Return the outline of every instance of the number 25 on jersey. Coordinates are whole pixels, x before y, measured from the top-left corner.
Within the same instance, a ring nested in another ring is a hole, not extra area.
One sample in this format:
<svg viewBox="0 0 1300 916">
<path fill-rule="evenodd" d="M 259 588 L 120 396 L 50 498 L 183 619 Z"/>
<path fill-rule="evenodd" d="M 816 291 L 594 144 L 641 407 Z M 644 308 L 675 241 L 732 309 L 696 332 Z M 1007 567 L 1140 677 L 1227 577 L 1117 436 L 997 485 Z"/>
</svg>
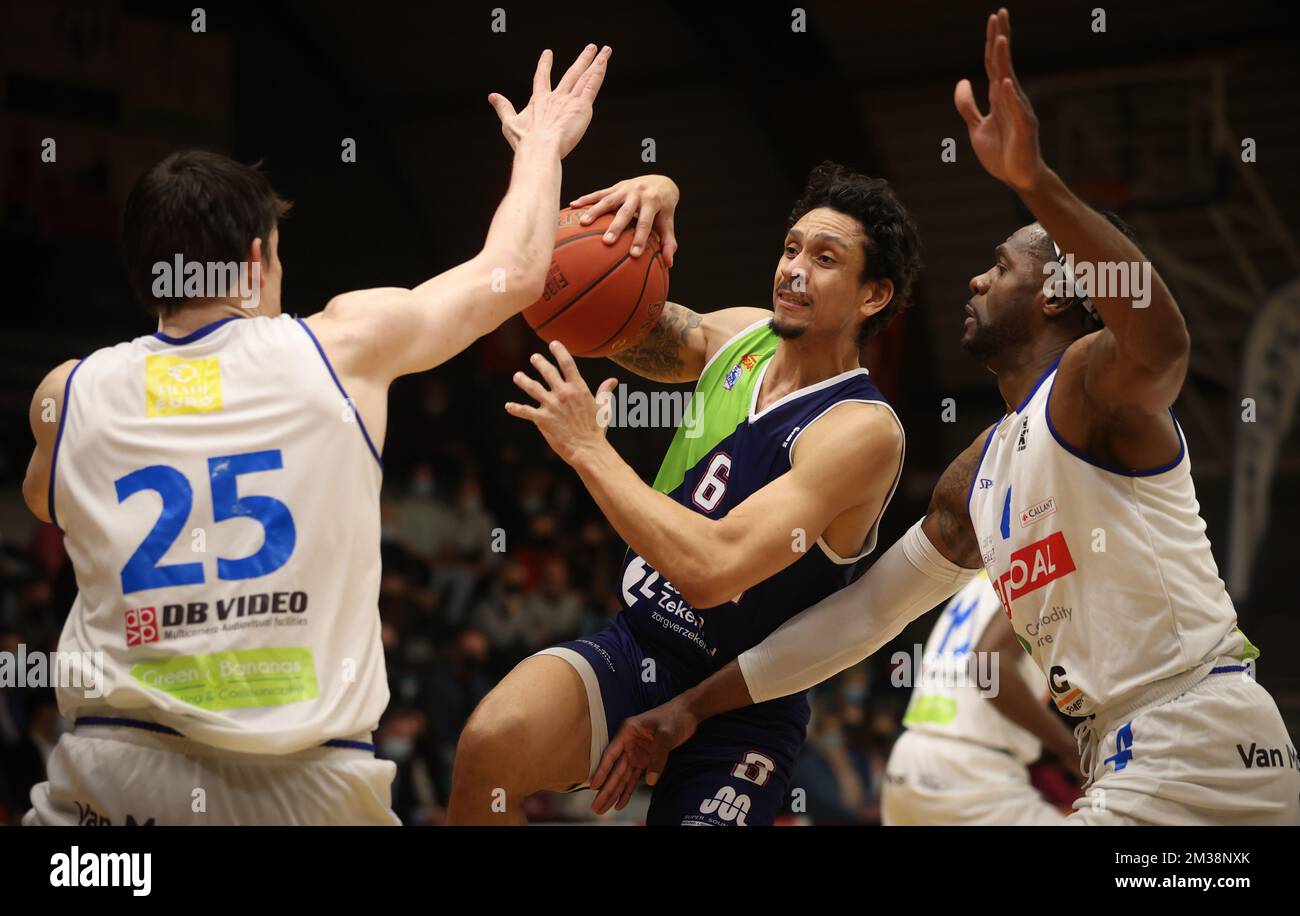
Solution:
<svg viewBox="0 0 1300 916">
<path fill-rule="evenodd" d="M 217 578 L 223 580 L 240 580 L 264 576 L 282 567 L 292 555 L 296 542 L 296 529 L 289 509 L 282 501 L 266 495 L 238 496 L 239 475 L 283 469 L 281 451 L 277 449 L 207 459 L 214 523 L 243 517 L 260 523 L 265 534 L 261 548 L 245 558 L 217 558 Z M 202 562 L 159 564 L 183 530 L 192 510 L 193 490 L 185 475 L 170 465 L 152 465 L 132 472 L 114 481 L 119 504 L 142 491 L 155 491 L 162 499 L 162 512 L 150 532 L 121 569 L 121 586 L 124 594 L 162 587 L 201 584 L 205 579 Z"/>
</svg>

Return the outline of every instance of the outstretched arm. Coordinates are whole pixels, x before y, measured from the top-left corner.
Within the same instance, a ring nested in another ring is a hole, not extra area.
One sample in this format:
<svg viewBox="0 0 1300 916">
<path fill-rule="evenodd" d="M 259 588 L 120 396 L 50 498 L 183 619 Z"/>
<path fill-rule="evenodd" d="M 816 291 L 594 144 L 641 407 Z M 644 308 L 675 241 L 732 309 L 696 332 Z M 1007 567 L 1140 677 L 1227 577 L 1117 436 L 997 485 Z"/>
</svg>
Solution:
<svg viewBox="0 0 1300 916">
<path fill-rule="evenodd" d="M 510 186 L 492 221 L 482 251 L 473 258 L 411 289 L 383 288 L 343 294 L 330 301 L 324 311 L 307 319 L 343 379 L 384 386 L 397 376 L 426 370 L 442 363 L 539 298 L 553 250 L 560 196 L 561 160 L 585 133 L 611 51 L 588 45 L 552 91 L 550 50 L 542 54 L 534 78 L 532 99 L 523 112 L 518 114 L 504 97 L 494 93 L 490 98 L 515 149 Z"/>
<path fill-rule="evenodd" d="M 1040 157 L 1037 121 L 1031 105 L 1012 68 L 1009 15 L 1004 8 L 988 19 L 984 56 L 989 85 L 989 115 L 980 113 L 969 79 L 960 81 L 955 92 L 956 107 L 967 124 L 976 156 L 988 172 L 1014 189 L 1063 253 L 1073 256 L 1075 263 L 1111 270 L 1122 266 L 1129 282 L 1108 284 L 1106 289 L 1095 283 L 1090 298 L 1106 327 L 1076 343 L 1063 359 L 1057 387 L 1075 375 L 1087 398 L 1103 410 L 1154 416 L 1163 414 L 1179 395 L 1186 373 L 1191 346 L 1184 319 L 1165 283 L 1135 244 L 1100 214 L 1078 199 Z M 1079 438 L 1092 438 L 1085 429 Z"/>
<path fill-rule="evenodd" d="M 975 576 L 981 564 L 977 541 L 966 508 L 969 482 L 979 463 L 984 437 L 979 437 L 945 470 L 936 486 L 926 516 L 884 553 L 858 581 L 798 614 L 736 660 L 750 696 L 755 703 L 806 690 L 867 657 L 903 630 L 908 623 L 947 599 Z M 706 709 L 713 710 L 714 701 L 702 700 Z"/>
</svg>

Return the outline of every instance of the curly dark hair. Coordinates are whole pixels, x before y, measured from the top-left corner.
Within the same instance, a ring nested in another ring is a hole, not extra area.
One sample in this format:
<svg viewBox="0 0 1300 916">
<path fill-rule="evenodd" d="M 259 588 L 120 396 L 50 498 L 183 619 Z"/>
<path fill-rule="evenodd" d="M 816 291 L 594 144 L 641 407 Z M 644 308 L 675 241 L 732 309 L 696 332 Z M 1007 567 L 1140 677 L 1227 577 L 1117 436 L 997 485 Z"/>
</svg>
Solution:
<svg viewBox="0 0 1300 916">
<path fill-rule="evenodd" d="M 825 161 L 812 169 L 802 196 L 796 201 L 789 220 L 790 227 L 809 211 L 823 206 L 857 219 L 865 231 L 863 279 L 889 279 L 893 284 L 893 294 L 886 306 L 863 322 L 857 334 L 859 346 L 886 327 L 897 316 L 911 306 L 912 289 L 922 266 L 920 234 L 910 215 L 897 198 L 886 180 L 867 176 L 832 161 Z"/>
</svg>

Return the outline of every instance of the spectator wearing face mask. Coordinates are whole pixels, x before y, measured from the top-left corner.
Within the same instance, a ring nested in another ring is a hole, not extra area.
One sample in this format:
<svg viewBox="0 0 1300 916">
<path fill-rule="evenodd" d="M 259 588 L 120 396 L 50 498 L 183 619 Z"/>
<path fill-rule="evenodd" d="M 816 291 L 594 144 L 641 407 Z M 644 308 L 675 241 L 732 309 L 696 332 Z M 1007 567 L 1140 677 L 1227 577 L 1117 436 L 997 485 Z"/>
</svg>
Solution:
<svg viewBox="0 0 1300 916">
<path fill-rule="evenodd" d="M 847 746 L 844 725 L 839 714 L 823 707 L 815 709 L 810 731 L 810 739 L 797 760 L 792 773 L 790 811 L 796 815 L 804 814 L 813 824 L 874 824 L 879 822 L 879 810 L 873 799 L 871 770 L 865 755 Z M 795 791 L 799 789 L 803 790 L 802 799 Z M 800 811 L 798 801 L 802 801 L 804 810 Z"/>
<path fill-rule="evenodd" d="M 413 707 L 399 706 L 389 710 L 376 734 L 377 757 L 396 763 L 397 772 L 392 789 L 393 809 L 405 825 L 437 825 L 445 821 L 445 808 L 438 795 L 436 780 L 438 763 L 436 749 L 430 737 L 427 719 L 422 711 Z"/>
</svg>

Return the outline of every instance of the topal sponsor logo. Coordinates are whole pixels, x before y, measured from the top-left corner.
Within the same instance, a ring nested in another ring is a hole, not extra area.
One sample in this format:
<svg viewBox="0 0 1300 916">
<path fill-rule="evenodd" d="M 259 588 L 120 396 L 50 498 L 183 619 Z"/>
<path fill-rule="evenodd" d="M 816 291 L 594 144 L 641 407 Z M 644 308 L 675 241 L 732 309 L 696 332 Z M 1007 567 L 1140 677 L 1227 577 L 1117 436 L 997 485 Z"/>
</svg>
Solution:
<svg viewBox="0 0 1300 916">
<path fill-rule="evenodd" d="M 1075 571 L 1076 567 L 1062 532 L 1058 531 L 1011 554 L 1009 568 L 992 582 L 1009 620 L 1011 616 L 1011 605 L 1014 600 L 1043 587 L 1053 581 Z"/>
</svg>

